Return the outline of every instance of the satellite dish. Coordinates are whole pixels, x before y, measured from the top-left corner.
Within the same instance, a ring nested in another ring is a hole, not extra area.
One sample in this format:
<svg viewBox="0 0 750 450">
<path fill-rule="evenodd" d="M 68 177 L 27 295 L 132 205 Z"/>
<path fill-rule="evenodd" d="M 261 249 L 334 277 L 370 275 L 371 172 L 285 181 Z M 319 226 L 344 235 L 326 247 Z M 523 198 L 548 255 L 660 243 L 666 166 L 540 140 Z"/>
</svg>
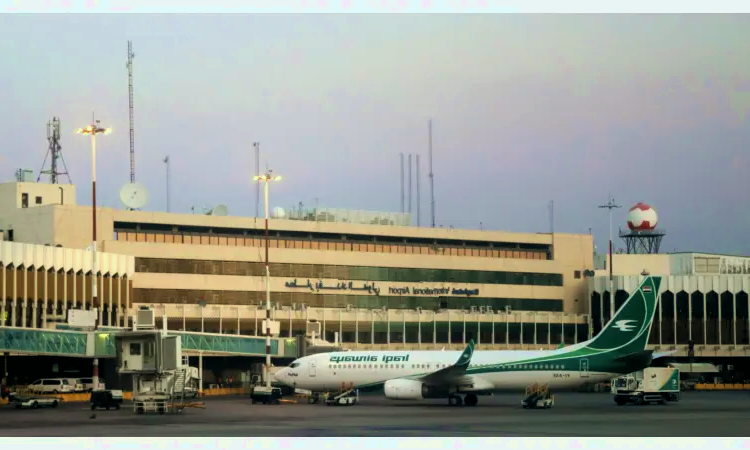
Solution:
<svg viewBox="0 0 750 450">
<path fill-rule="evenodd" d="M 120 200 L 126 208 L 135 209 L 140 209 L 145 206 L 148 200 L 148 195 L 144 186 L 136 182 L 130 183 L 123 186 L 120 191 Z"/>
<path fill-rule="evenodd" d="M 205 209 L 204 211 L 205 215 L 222 216 L 226 216 L 228 213 L 228 208 L 225 204 L 220 204 L 215 207 L 211 209 Z"/>
<path fill-rule="evenodd" d="M 224 204 L 219 204 L 213 209 L 212 214 L 212 215 L 217 216 L 227 216 L 228 212 L 228 207 Z"/>
</svg>

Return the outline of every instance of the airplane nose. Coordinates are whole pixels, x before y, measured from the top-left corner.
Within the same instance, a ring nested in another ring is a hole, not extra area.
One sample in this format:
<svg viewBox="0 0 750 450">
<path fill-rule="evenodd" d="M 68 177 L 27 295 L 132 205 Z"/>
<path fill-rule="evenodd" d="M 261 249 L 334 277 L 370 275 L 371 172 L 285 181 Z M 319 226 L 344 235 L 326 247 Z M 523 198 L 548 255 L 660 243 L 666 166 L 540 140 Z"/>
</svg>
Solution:
<svg viewBox="0 0 750 450">
<path fill-rule="evenodd" d="M 277 382 L 281 382 L 283 383 L 285 378 L 285 374 L 287 370 L 286 368 L 280 370 L 273 375 L 273 377 Z"/>
</svg>

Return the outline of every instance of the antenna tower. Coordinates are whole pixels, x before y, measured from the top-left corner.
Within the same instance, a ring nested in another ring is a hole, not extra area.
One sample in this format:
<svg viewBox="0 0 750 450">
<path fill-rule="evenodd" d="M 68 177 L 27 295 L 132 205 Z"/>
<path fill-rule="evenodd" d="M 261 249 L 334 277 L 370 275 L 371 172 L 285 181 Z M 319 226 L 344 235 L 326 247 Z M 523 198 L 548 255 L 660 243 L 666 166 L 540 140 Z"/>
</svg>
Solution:
<svg viewBox="0 0 750 450">
<path fill-rule="evenodd" d="M 60 123 L 59 118 L 55 117 L 47 124 L 47 132 L 48 150 L 44 160 L 42 168 L 36 181 L 39 182 L 42 175 L 49 175 L 51 184 L 59 184 L 58 176 L 63 175 L 68 176 L 68 183 L 72 183 L 70 179 L 62 153 L 60 142 Z M 48 157 L 51 161 L 49 170 L 45 170 Z M 58 163 L 58 158 L 62 164 L 62 170 L 61 172 Z"/>
<path fill-rule="evenodd" d="M 402 152 L 400 155 L 400 159 L 401 181 L 401 213 L 405 213 L 405 196 L 404 187 L 405 189 L 404 182 L 404 155 Z"/>
<path fill-rule="evenodd" d="M 432 138 L 432 120 L 430 119 L 428 123 L 429 150 L 429 156 L 428 154 L 429 162 L 429 174 L 430 186 L 431 208 L 431 217 L 432 227 L 435 228 L 435 211 L 434 188 L 433 165 Z"/>
<path fill-rule="evenodd" d="M 260 142 L 254 142 L 253 145 L 255 152 L 255 169 L 254 176 L 260 175 Z M 260 217 L 259 207 L 260 203 L 260 197 L 261 181 L 259 180 L 256 184 L 256 211 L 255 218 Z"/>
<path fill-rule="evenodd" d="M 420 227 L 421 225 L 421 211 L 420 188 L 420 156 L 418 153 L 416 156 L 416 204 L 417 222 L 417 226 Z"/>
<path fill-rule="evenodd" d="M 412 212 L 412 154 L 409 154 L 408 157 L 408 213 L 411 214 Z"/>
<path fill-rule="evenodd" d="M 129 123 L 130 127 L 129 131 L 130 141 L 130 182 L 134 184 L 135 180 L 134 153 L 134 116 L 133 105 L 134 101 L 133 88 L 133 77 L 132 66 L 134 55 L 132 48 L 132 42 L 128 40 L 128 48 L 127 61 L 126 65 L 128 72 L 129 102 Z"/>
</svg>

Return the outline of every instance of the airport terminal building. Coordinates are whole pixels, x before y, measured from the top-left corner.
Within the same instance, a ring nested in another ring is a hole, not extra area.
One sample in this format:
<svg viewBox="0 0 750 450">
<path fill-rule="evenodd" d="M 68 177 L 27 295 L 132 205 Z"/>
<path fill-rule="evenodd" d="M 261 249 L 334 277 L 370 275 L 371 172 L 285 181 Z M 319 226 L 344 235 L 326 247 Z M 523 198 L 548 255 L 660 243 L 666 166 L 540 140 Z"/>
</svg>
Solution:
<svg viewBox="0 0 750 450">
<path fill-rule="evenodd" d="M 593 265 L 593 243 L 591 235 L 518 233 L 407 226 L 408 214 L 366 213 L 327 210 L 270 220 L 269 253 L 273 318 L 279 322 L 281 337 L 306 334 L 309 322 L 317 322 L 323 339 L 353 348 L 425 348 L 460 347 L 473 338 L 483 348 L 541 348 L 586 340 L 590 335 L 587 281 L 582 274 Z M 98 248 L 102 253 L 133 257 L 134 273 L 128 275 L 128 290 L 121 303 L 104 301 L 100 308 L 101 324 L 128 326 L 133 309 L 147 304 L 168 317 L 169 329 L 212 333 L 262 335 L 261 323 L 265 314 L 264 221 L 260 218 L 133 211 L 97 207 Z M 91 207 L 76 205 L 75 186 L 17 182 L 0 185 L 0 228 L 6 241 L 79 249 L 91 246 Z M 6 315 L 21 327 L 49 327 L 51 321 L 24 319 L 17 306 L 25 302 L 5 302 Z M 87 308 L 97 307 L 81 285 L 67 302 Z M 44 318 L 65 317 L 61 305 L 53 312 L 50 305 Z M 85 268 L 77 272 L 83 281 L 91 279 Z M 16 291 L 16 295 L 33 303 L 28 292 Z M 100 267 L 100 280 L 110 276 Z"/>
<path fill-rule="evenodd" d="M 288 214 L 286 219 L 271 219 L 269 249 L 272 318 L 279 323 L 281 337 L 309 336 L 311 328 L 328 342 L 359 349 L 461 348 L 471 338 L 483 349 L 539 349 L 580 342 L 594 336 L 611 317 L 607 255 L 595 255 L 591 234 L 514 233 L 409 226 L 408 215 L 327 210 Z M 261 218 L 132 211 L 98 207 L 98 248 L 109 263 L 99 265 L 98 284 L 106 289 L 94 305 L 90 296 L 91 266 L 83 261 L 63 264 L 68 284 L 43 299 L 23 266 L 3 255 L 5 298 L 0 325 L 45 328 L 65 320 L 66 307 L 99 308 L 101 325 L 129 326 L 134 309 L 147 304 L 166 317 L 171 330 L 263 336 L 262 321 L 265 317 L 264 222 Z M 750 357 L 750 320 L 748 316 L 748 293 L 750 289 L 750 258 L 692 253 L 670 254 L 615 254 L 613 263 L 615 308 L 619 307 L 638 284 L 643 271 L 664 277 L 650 343 L 653 349 L 677 351 L 676 356 L 688 356 L 688 342 L 694 341 L 696 357 Z M 74 250 L 80 255 L 91 243 L 91 207 L 76 205 L 75 186 L 17 182 L 0 185 L 0 228 L 4 240 Z"/>
</svg>

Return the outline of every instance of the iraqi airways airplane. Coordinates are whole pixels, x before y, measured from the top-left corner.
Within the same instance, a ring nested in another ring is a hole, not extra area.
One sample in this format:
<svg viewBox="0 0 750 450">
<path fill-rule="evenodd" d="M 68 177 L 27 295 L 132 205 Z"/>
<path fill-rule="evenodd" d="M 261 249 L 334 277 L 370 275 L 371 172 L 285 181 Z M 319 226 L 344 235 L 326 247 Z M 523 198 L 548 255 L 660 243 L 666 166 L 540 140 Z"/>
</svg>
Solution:
<svg viewBox="0 0 750 450">
<path fill-rule="evenodd" d="M 653 360 L 669 353 L 655 354 L 646 348 L 654 316 L 661 277 L 646 276 L 612 319 L 597 336 L 588 341 L 553 350 L 525 351 L 475 351 L 473 339 L 463 351 L 349 351 L 317 354 L 297 359 L 289 366 L 276 373 L 275 378 L 287 386 L 316 392 L 339 391 L 343 386 L 364 391 L 383 390 L 386 398 L 396 400 L 419 400 L 431 398 L 447 398 L 450 405 L 476 406 L 479 396 L 509 390 L 518 391 L 533 383 L 546 383 L 550 389 L 565 389 L 603 381 L 648 367 Z"/>
</svg>

